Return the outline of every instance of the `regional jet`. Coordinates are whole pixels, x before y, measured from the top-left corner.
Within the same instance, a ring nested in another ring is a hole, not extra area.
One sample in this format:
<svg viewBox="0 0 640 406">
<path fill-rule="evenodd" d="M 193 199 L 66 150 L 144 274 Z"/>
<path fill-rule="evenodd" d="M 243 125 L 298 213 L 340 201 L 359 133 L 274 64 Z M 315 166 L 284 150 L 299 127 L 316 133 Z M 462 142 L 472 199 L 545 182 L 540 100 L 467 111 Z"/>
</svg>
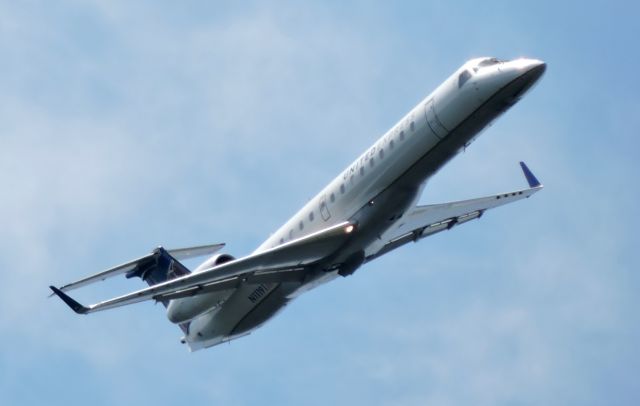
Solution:
<svg viewBox="0 0 640 406">
<path fill-rule="evenodd" d="M 544 187 L 522 161 L 521 166 L 528 188 L 468 200 L 418 206 L 418 201 L 427 181 L 450 160 L 469 145 L 485 127 L 517 102 L 539 80 L 547 66 L 542 61 L 531 59 L 500 60 L 488 57 L 470 60 L 458 69 L 429 95 L 412 109 L 273 234 L 250 254 L 240 258 L 219 252 L 225 244 L 218 244 L 170 250 L 159 247 L 145 256 L 57 288 L 51 285 L 52 291 L 77 313 L 86 314 L 144 301 L 160 302 L 165 306 L 168 319 L 179 326 L 183 333 L 181 341 L 192 351 L 213 346 L 249 334 L 274 316 L 300 294 L 334 279 L 351 275 L 364 264 L 402 246 L 482 217 L 487 210 L 529 197 Z M 149 286 L 134 292 L 86 306 L 71 298 L 67 292 L 117 275 L 141 278 Z M 179 261 L 198 257 L 208 258 L 192 271 Z"/>
</svg>

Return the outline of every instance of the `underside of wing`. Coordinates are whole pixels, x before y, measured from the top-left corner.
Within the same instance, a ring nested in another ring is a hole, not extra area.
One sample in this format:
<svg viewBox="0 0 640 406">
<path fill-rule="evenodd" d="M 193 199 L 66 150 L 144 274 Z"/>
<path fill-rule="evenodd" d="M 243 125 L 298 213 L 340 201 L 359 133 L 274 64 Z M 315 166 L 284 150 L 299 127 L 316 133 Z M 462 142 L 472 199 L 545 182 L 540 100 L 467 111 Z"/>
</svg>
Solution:
<svg viewBox="0 0 640 406">
<path fill-rule="evenodd" d="M 418 240 L 445 230 L 449 230 L 456 226 L 481 217 L 485 211 L 497 207 L 529 197 L 543 188 L 541 184 L 523 162 L 520 162 L 522 169 L 530 188 L 473 199 L 439 204 L 417 206 L 404 214 L 402 218 L 376 241 L 367 248 L 365 253 L 366 261 L 372 260 L 409 242 Z"/>
</svg>

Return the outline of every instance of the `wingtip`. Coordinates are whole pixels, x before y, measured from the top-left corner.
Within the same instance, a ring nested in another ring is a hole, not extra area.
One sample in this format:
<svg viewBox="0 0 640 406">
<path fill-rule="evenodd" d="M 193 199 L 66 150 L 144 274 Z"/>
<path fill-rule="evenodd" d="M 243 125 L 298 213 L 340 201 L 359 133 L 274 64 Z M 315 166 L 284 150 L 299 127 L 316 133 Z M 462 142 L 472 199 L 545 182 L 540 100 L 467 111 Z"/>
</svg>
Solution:
<svg viewBox="0 0 640 406">
<path fill-rule="evenodd" d="M 88 308 L 82 305 L 70 297 L 62 291 L 54 286 L 50 286 L 50 289 L 54 292 L 52 293 L 56 295 L 68 305 L 72 310 L 78 314 L 86 314 L 89 310 Z"/>
<path fill-rule="evenodd" d="M 539 181 L 527 166 L 524 162 L 521 161 L 520 164 L 522 170 L 530 188 L 533 188 L 542 187 L 542 185 Z"/>
</svg>

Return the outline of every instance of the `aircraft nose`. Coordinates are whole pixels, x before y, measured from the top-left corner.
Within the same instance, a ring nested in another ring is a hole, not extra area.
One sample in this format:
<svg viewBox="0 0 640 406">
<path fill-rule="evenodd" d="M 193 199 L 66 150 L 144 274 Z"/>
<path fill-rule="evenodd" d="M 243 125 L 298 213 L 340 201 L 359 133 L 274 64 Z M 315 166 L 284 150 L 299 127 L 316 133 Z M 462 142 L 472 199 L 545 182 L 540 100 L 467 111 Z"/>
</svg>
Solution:
<svg viewBox="0 0 640 406">
<path fill-rule="evenodd" d="M 537 82 L 546 70 L 546 63 L 540 60 L 534 59 L 521 58 L 510 62 L 511 69 L 514 69 L 518 78 L 509 85 L 513 92 L 513 99 L 517 100 Z"/>
<path fill-rule="evenodd" d="M 532 59 L 528 65 L 527 74 L 530 75 L 532 81 L 535 82 L 543 75 L 546 70 L 547 65 L 544 61 Z"/>
<path fill-rule="evenodd" d="M 506 83 L 505 87 L 500 91 L 507 96 L 506 105 L 510 106 L 516 103 L 528 90 L 532 88 L 544 73 L 546 69 L 546 63 L 540 60 L 534 59 L 521 58 L 504 63 L 501 69 L 504 75 L 504 79 Z"/>
<path fill-rule="evenodd" d="M 537 59 L 522 58 L 516 60 L 512 62 L 516 68 L 522 72 L 522 75 L 526 77 L 528 82 L 532 84 L 536 82 L 543 75 L 546 70 L 546 66 L 547 66 L 545 62 Z"/>
</svg>

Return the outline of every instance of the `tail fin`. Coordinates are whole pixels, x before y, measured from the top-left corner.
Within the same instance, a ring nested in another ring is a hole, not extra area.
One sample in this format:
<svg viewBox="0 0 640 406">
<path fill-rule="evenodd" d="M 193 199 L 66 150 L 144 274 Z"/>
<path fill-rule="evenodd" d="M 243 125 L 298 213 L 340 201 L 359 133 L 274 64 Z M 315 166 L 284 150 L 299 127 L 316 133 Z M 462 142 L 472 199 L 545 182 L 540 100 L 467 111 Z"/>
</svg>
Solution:
<svg viewBox="0 0 640 406">
<path fill-rule="evenodd" d="M 225 244 L 211 244 L 206 245 L 169 250 L 159 247 L 154 250 L 149 254 L 82 279 L 65 285 L 59 288 L 51 287 L 53 294 L 58 296 L 77 313 L 84 314 L 88 313 L 92 309 L 83 306 L 68 296 L 65 292 L 119 275 L 125 274 L 127 278 L 139 277 L 150 286 L 190 274 L 190 271 L 177 259 L 189 259 L 213 254 L 222 248 Z M 189 323 L 183 323 L 179 325 L 183 332 L 187 335 Z M 168 306 L 169 300 L 161 300 L 164 306 Z"/>
<path fill-rule="evenodd" d="M 134 268 L 129 271 L 124 275 L 128 278 L 139 277 L 145 281 L 150 286 L 152 286 L 182 276 L 188 275 L 190 271 L 167 251 L 163 247 L 159 247 L 154 250 L 153 255 L 142 261 L 137 262 Z"/>
<path fill-rule="evenodd" d="M 143 261 L 138 262 L 134 268 L 125 274 L 126 278 L 139 277 L 151 286 L 179 277 L 190 274 L 190 270 L 172 256 L 169 252 L 162 247 L 158 247 L 153 252 L 154 255 Z M 184 334 L 188 334 L 190 321 L 178 324 Z M 169 300 L 160 300 L 166 309 L 168 306 Z"/>
</svg>

